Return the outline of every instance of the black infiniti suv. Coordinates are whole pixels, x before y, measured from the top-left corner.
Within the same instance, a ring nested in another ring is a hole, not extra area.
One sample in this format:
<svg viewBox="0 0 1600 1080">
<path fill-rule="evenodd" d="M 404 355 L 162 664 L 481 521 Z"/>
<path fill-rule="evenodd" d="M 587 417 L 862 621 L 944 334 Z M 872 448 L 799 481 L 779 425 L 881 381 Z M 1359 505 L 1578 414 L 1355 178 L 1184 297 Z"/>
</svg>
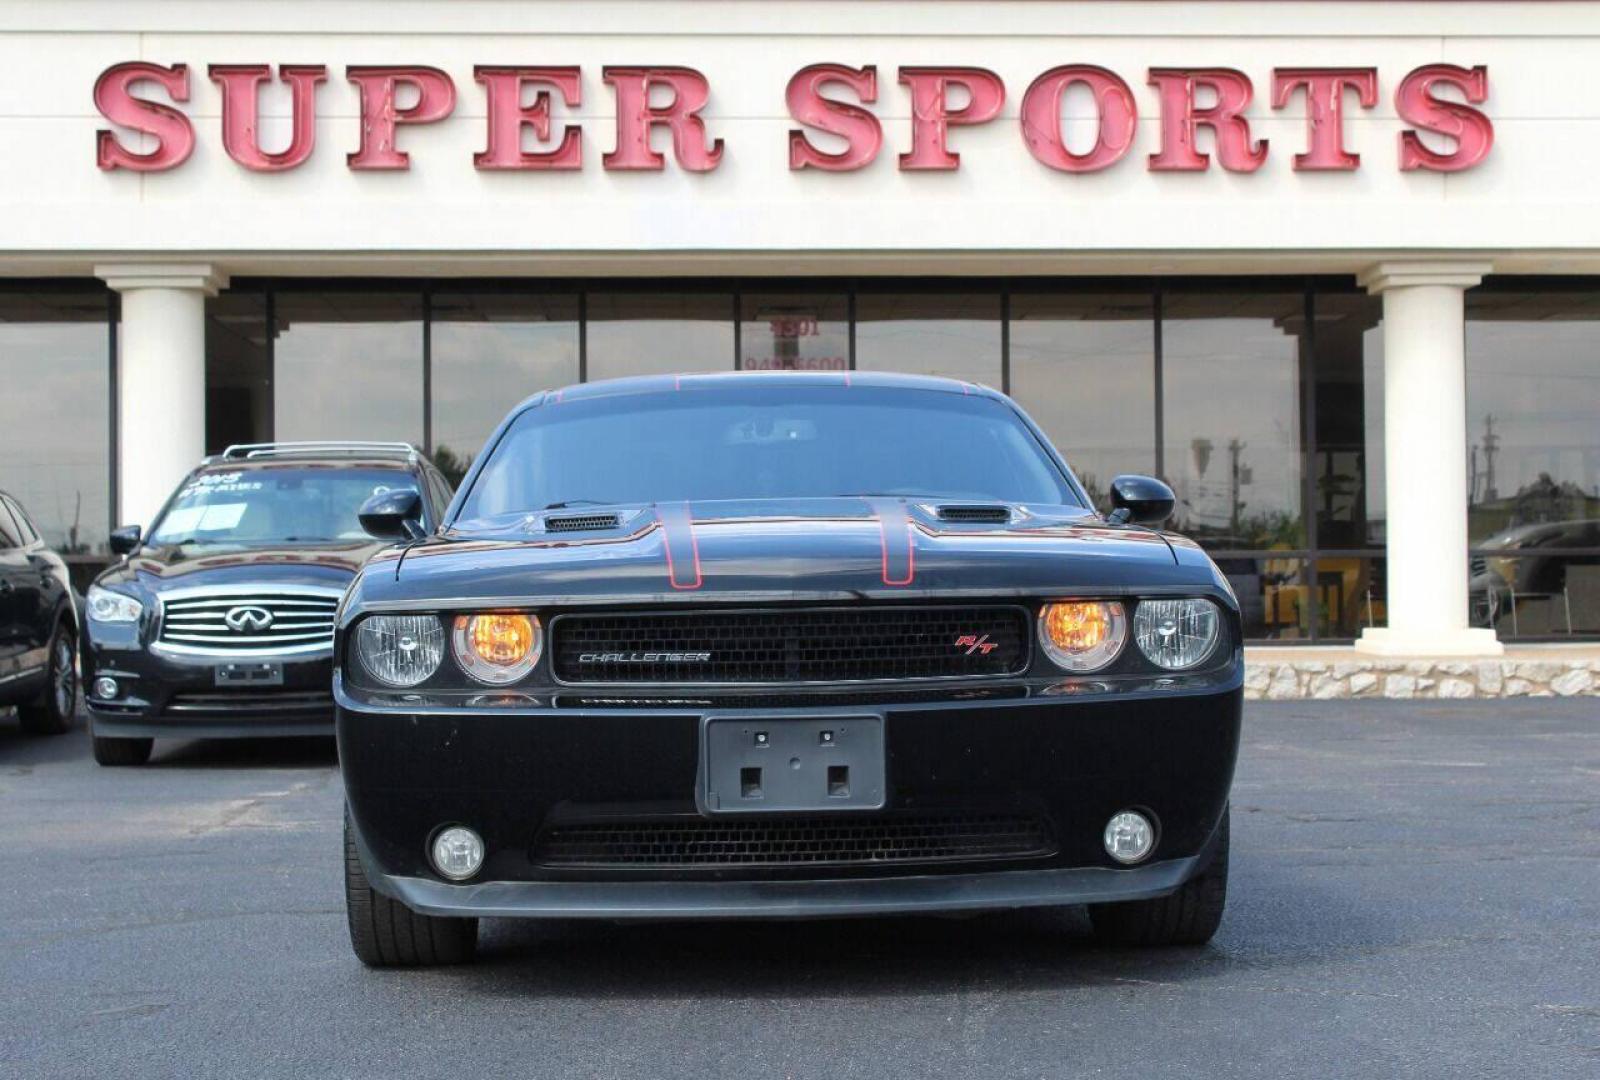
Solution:
<svg viewBox="0 0 1600 1080">
<path fill-rule="evenodd" d="M 406 443 L 350 443 L 241 444 L 206 460 L 180 484 L 145 535 L 136 524 L 112 533 L 112 549 L 127 557 L 101 574 L 88 590 L 82 657 L 95 759 L 102 765 L 137 765 L 149 759 L 155 737 L 199 738 L 333 734 L 331 671 L 335 611 L 356 571 L 381 544 L 364 531 L 357 512 L 374 495 L 417 492 L 422 532 L 434 529 L 451 497 L 450 484 L 432 464 Z"/>
<path fill-rule="evenodd" d="M 0 708 L 15 706 L 23 729 L 32 734 L 59 734 L 70 727 L 77 703 L 77 669 L 74 642 L 77 613 L 66 565 L 59 555 L 48 549 L 22 507 L 10 496 L 0 491 Z"/>
</svg>

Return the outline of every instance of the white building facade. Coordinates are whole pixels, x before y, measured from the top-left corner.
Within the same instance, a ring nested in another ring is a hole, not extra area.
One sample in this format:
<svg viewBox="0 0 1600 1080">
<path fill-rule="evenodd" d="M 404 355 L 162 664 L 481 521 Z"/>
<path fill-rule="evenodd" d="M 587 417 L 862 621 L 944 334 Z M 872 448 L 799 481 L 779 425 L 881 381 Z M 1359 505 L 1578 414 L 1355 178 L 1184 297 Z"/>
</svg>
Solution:
<svg viewBox="0 0 1600 1080">
<path fill-rule="evenodd" d="M 1252 641 L 1344 643 L 1395 655 L 1494 656 L 1505 641 L 1600 638 L 1600 101 L 1588 86 L 1600 61 L 1600 3 L 1187 3 L 676 0 L 574 3 L 527 0 L 58 0 L 49 4 L 0 2 L 5 170 L 0 179 L 0 481 L 84 572 L 105 561 L 109 528 L 147 521 L 198 458 L 231 442 L 343 437 L 407 439 L 458 469 L 514 402 L 543 387 L 632 373 L 785 367 L 927 371 L 1005 388 L 1043 424 L 1096 493 L 1119 471 L 1162 474 L 1180 494 L 1178 525 L 1209 548 L 1238 590 Z"/>
</svg>

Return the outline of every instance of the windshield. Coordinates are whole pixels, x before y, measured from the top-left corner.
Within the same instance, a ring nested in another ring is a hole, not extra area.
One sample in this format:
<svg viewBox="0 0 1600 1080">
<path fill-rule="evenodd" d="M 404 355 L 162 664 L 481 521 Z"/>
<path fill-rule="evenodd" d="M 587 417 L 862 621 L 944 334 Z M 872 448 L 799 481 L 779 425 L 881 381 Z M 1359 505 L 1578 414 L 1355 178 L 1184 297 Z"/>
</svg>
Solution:
<svg viewBox="0 0 1600 1080">
<path fill-rule="evenodd" d="M 190 478 L 175 496 L 146 541 L 152 545 L 205 544 L 252 546 L 286 543 L 310 543 L 369 539 L 357 516 L 360 506 L 375 493 L 396 488 L 416 488 L 413 478 L 405 471 L 301 466 L 204 473 Z"/>
<path fill-rule="evenodd" d="M 555 507 L 621 503 L 887 495 L 958 500 L 1078 505 L 1061 470 L 1010 406 L 994 398 L 937 391 L 768 384 L 571 400 L 532 408 L 520 415 L 492 451 L 461 509 L 462 521 Z"/>
</svg>

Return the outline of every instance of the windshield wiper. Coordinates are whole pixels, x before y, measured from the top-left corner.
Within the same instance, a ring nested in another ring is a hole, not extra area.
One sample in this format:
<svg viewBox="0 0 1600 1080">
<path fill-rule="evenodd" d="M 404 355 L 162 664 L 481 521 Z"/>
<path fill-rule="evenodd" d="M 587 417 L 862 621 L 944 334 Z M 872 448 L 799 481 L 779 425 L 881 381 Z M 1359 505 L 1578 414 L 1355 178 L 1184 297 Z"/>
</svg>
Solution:
<svg viewBox="0 0 1600 1080">
<path fill-rule="evenodd" d="M 614 505 L 614 501 L 577 498 L 552 502 L 541 508 L 545 510 L 562 509 L 582 505 Z"/>
</svg>

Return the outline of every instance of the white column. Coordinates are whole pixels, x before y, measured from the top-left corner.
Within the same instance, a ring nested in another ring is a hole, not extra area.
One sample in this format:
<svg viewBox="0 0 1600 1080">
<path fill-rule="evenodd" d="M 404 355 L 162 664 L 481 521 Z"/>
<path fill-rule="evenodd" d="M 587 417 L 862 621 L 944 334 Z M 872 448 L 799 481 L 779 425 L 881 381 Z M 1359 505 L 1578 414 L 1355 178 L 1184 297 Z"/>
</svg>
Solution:
<svg viewBox="0 0 1600 1080">
<path fill-rule="evenodd" d="M 1358 651 L 1393 656 L 1492 656 L 1504 652 L 1492 629 L 1469 627 L 1464 290 L 1478 284 L 1491 265 L 1477 262 L 1399 262 L 1378 264 L 1360 276 L 1366 290 L 1383 296 L 1387 551 L 1387 628 L 1366 630 L 1356 644 Z"/>
<path fill-rule="evenodd" d="M 206 264 L 117 264 L 97 266 L 94 273 L 122 296 L 118 355 L 118 524 L 140 524 L 148 530 L 153 518 L 176 485 L 203 457 L 205 425 L 205 299 L 227 283 L 225 277 Z"/>
</svg>

